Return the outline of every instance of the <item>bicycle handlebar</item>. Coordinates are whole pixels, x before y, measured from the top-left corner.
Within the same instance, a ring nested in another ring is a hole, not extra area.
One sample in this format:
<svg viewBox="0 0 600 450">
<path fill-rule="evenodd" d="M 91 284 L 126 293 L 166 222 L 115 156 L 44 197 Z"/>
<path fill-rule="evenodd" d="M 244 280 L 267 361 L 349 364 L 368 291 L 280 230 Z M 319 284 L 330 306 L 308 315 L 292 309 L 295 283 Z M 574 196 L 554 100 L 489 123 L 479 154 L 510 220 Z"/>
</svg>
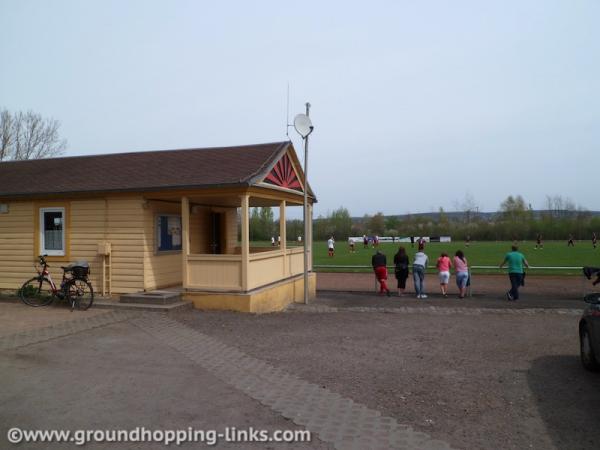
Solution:
<svg viewBox="0 0 600 450">
<path fill-rule="evenodd" d="M 40 264 L 45 266 L 48 267 L 48 265 L 45 258 L 48 255 L 39 255 L 39 260 Z"/>
</svg>

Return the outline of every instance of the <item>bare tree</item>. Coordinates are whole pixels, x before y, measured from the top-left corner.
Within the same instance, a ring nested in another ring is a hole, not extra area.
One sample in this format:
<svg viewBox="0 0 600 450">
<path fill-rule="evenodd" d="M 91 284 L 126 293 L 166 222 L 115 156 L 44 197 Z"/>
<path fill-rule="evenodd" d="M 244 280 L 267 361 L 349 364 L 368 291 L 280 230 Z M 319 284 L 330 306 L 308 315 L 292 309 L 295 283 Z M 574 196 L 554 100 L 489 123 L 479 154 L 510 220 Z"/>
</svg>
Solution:
<svg viewBox="0 0 600 450">
<path fill-rule="evenodd" d="M 40 115 L 31 111 L 12 114 L 7 110 L 1 110 L 0 115 L 0 160 L 20 160 L 45 158 L 60 155 L 66 147 L 67 141 L 61 138 L 59 133 L 60 123 L 57 119 L 44 118 Z"/>
<path fill-rule="evenodd" d="M 479 212 L 480 207 L 473 196 L 470 192 L 466 192 L 464 199 L 461 201 L 455 201 L 454 206 L 456 210 L 464 213 L 464 219 L 467 224 L 470 224 L 474 213 Z"/>
<path fill-rule="evenodd" d="M 0 161 L 7 159 L 10 155 L 11 150 L 11 146 L 13 139 L 13 121 L 12 116 L 8 110 L 2 110 L 0 113 Z"/>
<path fill-rule="evenodd" d="M 558 195 L 551 196 L 547 195 L 546 198 L 546 208 L 551 216 L 557 218 L 570 216 L 577 210 L 577 206 L 575 205 L 574 201 L 569 198 L 563 198 L 562 196 Z"/>
</svg>

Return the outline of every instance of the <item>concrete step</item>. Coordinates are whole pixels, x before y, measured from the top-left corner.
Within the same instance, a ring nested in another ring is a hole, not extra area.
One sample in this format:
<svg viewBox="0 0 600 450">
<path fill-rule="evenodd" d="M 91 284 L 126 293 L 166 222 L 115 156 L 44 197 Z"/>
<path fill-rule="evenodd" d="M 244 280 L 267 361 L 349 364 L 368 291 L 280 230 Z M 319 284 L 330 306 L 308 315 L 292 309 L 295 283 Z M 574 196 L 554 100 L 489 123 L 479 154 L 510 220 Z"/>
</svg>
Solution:
<svg viewBox="0 0 600 450">
<path fill-rule="evenodd" d="M 166 305 L 181 302 L 181 296 L 179 292 L 163 291 L 151 291 L 149 292 L 143 292 L 131 294 L 124 294 L 120 296 L 119 303 L 126 303 L 130 304 L 133 303 L 157 305 Z"/>
<path fill-rule="evenodd" d="M 100 300 L 98 301 L 94 301 L 92 308 L 123 310 L 130 310 L 148 312 L 168 312 L 185 310 L 189 310 L 193 309 L 193 303 L 189 302 L 181 301 L 175 303 L 165 304 L 155 304 L 133 303 L 126 303 L 108 300 Z"/>
</svg>

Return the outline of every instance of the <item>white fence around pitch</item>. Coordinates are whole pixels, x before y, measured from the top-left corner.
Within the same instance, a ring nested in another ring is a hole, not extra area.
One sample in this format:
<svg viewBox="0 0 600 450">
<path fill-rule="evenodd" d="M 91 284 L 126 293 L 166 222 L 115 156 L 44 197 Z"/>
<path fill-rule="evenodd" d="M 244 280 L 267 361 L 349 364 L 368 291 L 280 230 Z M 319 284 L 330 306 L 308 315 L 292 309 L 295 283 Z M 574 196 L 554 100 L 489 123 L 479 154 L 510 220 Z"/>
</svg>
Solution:
<svg viewBox="0 0 600 450">
<path fill-rule="evenodd" d="M 413 241 L 416 242 L 420 239 L 423 239 L 427 243 L 431 242 L 435 242 L 448 243 L 452 242 L 450 236 L 437 236 L 433 237 L 427 236 L 413 236 Z M 378 243 L 406 243 L 411 242 L 411 236 L 395 237 L 383 236 L 379 237 L 378 235 Z M 364 241 L 365 236 L 355 236 L 353 237 L 349 237 L 349 240 L 351 240 L 355 243 L 360 243 Z M 366 237 L 371 244 L 374 240 L 375 236 L 366 236 Z"/>
<path fill-rule="evenodd" d="M 583 270 L 583 266 L 530 266 L 527 270 Z M 327 268 L 336 269 L 372 269 L 372 266 L 364 265 L 316 265 L 312 266 L 317 269 L 318 268 L 329 269 Z M 470 266 L 469 269 L 472 270 L 496 270 L 506 272 L 506 268 L 500 268 L 497 266 L 487 266 L 478 265 L 474 266 Z M 386 266 L 390 269 L 394 269 L 394 266 Z M 429 269 L 435 269 L 435 266 L 430 266 Z"/>
<path fill-rule="evenodd" d="M 467 293 L 469 297 L 473 297 L 473 270 L 496 270 L 502 274 L 506 274 L 506 268 L 501 268 L 497 266 L 469 266 L 469 283 Z M 529 270 L 583 270 L 583 266 L 536 266 L 534 267 L 530 266 L 526 269 Z M 312 267 L 316 269 L 370 269 L 374 268 L 370 266 L 348 266 L 332 265 L 316 264 Z M 394 266 L 387 266 L 388 269 L 394 270 Z M 429 270 L 435 270 L 435 266 L 430 266 Z M 377 280 L 375 280 L 375 291 L 377 291 Z M 582 277 L 582 283 L 584 281 Z"/>
<path fill-rule="evenodd" d="M 469 278 L 468 295 L 470 298 L 473 294 L 473 270 L 496 270 L 503 274 L 506 274 L 506 268 L 501 268 L 497 266 L 490 266 L 476 265 L 469 267 Z M 577 270 L 582 271 L 584 267 L 580 266 L 531 266 L 526 270 L 573 270 L 573 271 Z M 372 266 L 362 265 L 313 265 L 315 269 L 323 268 L 340 269 L 372 269 Z M 378 290 L 377 280 L 375 280 L 375 291 Z M 395 266 L 387 266 L 388 269 L 394 270 Z M 434 270 L 436 266 L 430 266 L 429 269 Z M 582 284 L 584 281 L 582 278 Z"/>
</svg>

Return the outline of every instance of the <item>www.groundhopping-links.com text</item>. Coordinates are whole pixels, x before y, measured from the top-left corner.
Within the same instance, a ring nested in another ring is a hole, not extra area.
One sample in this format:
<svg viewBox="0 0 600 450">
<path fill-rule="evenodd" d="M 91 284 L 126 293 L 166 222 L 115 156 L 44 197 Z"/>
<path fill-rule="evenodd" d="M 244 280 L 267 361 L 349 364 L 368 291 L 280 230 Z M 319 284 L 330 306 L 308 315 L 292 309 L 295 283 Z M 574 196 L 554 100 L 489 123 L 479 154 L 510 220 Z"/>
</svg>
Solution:
<svg viewBox="0 0 600 450">
<path fill-rule="evenodd" d="M 70 443 L 80 446 L 90 443 L 104 443 L 108 442 L 123 443 L 133 442 L 138 443 L 161 443 L 167 446 L 172 444 L 177 445 L 190 442 L 195 443 L 201 443 L 208 446 L 214 446 L 221 442 L 242 443 L 263 442 L 282 443 L 311 442 L 311 433 L 307 430 L 269 430 L 249 428 L 240 429 L 233 427 L 227 427 L 223 430 L 201 430 L 190 427 L 186 429 L 151 430 L 144 427 L 138 427 L 127 430 L 120 429 L 104 430 L 45 430 L 35 429 L 31 430 L 14 427 L 7 431 L 7 438 L 10 443 L 17 444 L 24 442 L 36 443 L 45 442 Z"/>
</svg>

